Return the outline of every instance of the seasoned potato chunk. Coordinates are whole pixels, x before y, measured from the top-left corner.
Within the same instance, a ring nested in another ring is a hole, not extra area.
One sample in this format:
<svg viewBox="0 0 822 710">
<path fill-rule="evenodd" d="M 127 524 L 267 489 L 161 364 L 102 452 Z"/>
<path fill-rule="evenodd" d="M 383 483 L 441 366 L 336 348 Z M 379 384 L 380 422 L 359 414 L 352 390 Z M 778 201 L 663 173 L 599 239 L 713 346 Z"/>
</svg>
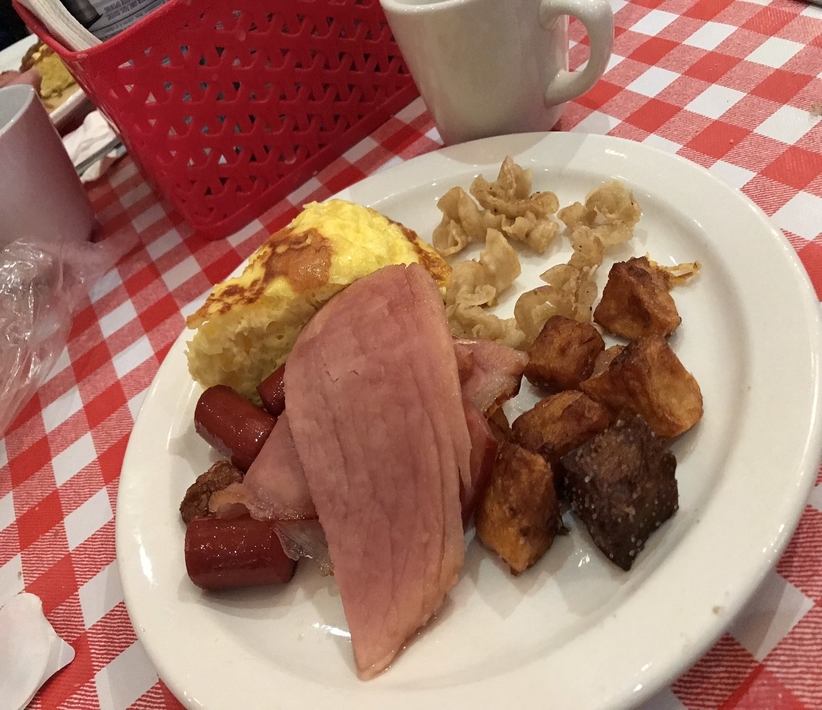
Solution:
<svg viewBox="0 0 822 710">
<path fill-rule="evenodd" d="M 701 391 L 696 380 L 684 367 L 663 336 L 653 335 L 632 341 L 611 363 L 606 371 L 581 383 L 580 388 L 592 399 L 604 405 L 615 415 L 625 410 L 641 415 L 658 437 L 671 438 L 688 430 L 703 417 L 703 403 Z"/>
<path fill-rule="evenodd" d="M 664 271 L 651 265 L 646 256 L 615 263 L 612 267 L 600 301 L 594 312 L 594 321 L 610 332 L 629 339 L 655 334 L 666 336 L 673 332 L 681 322 L 675 303 L 668 290 L 668 281 Z"/>
<path fill-rule="evenodd" d="M 484 545 L 498 554 L 509 566 L 512 574 L 519 574 L 533 565 L 551 545 L 555 536 L 562 526 L 551 467 L 542 457 L 512 443 L 508 443 L 503 446 L 491 476 L 489 485 L 475 517 L 477 535 Z"/>
<path fill-rule="evenodd" d="M 554 392 L 577 388 L 580 382 L 591 375 L 596 358 L 605 348 L 604 341 L 595 327 L 589 323 L 583 323 L 556 314 L 547 321 L 528 351 L 529 361 L 524 370 L 525 377 L 535 386 L 550 392 Z"/>
<path fill-rule="evenodd" d="M 629 570 L 651 533 L 678 509 L 678 491 L 675 476 L 676 460 L 639 416 L 634 415 L 619 420 L 611 427 L 562 458 L 572 507 L 588 530 L 594 542 L 610 560 L 625 570 Z"/>
<path fill-rule="evenodd" d="M 565 454 L 608 427 L 610 419 L 607 409 L 579 391 L 570 390 L 550 396 L 538 402 L 532 409 L 519 416 L 512 425 L 512 432 L 515 440 L 523 447 L 541 455 L 550 463 L 555 463 Z"/>
</svg>

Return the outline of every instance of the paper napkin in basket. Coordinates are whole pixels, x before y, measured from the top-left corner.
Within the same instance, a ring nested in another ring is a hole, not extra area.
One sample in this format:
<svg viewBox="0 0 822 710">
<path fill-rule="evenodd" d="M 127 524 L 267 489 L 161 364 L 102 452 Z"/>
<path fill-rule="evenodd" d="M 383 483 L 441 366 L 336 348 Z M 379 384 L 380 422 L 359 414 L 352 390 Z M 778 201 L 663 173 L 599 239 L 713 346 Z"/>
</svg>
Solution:
<svg viewBox="0 0 822 710">
<path fill-rule="evenodd" d="M 85 118 L 82 125 L 74 131 L 63 138 L 64 145 L 75 166 L 79 165 L 94 156 L 117 139 L 117 135 L 99 111 L 95 110 L 89 113 Z M 104 153 L 81 172 L 81 180 L 85 183 L 99 179 L 125 152 L 121 144 Z"/>
</svg>

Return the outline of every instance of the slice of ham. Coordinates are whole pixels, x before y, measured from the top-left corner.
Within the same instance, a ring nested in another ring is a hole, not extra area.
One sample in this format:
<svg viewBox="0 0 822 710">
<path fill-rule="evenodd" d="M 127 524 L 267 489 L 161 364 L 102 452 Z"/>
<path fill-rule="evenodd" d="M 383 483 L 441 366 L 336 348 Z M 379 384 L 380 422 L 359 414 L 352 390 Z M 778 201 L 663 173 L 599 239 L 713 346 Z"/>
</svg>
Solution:
<svg viewBox="0 0 822 710">
<path fill-rule="evenodd" d="M 460 478 L 470 483 L 470 441 L 454 351 L 441 297 L 434 281 L 421 266 L 388 266 L 350 285 L 326 304 L 301 332 L 290 355 L 285 373 L 286 406 L 296 447 L 327 541 L 351 636 L 358 676 L 369 680 L 386 668 L 412 634 L 434 615 L 457 580 L 463 564 L 464 542 L 459 496 Z"/>
<path fill-rule="evenodd" d="M 458 364 L 463 393 L 485 416 L 490 416 L 504 402 L 513 397 L 519 392 L 523 371 L 528 361 L 527 354 L 491 340 L 454 339 L 454 347 Z"/>
<path fill-rule="evenodd" d="M 233 483 L 223 490 L 215 492 L 209 500 L 209 510 L 218 517 L 233 517 L 247 511 L 254 518 L 261 520 L 300 520 L 316 518 L 317 514 L 293 440 L 287 412 L 284 411 L 241 483 Z"/>
</svg>

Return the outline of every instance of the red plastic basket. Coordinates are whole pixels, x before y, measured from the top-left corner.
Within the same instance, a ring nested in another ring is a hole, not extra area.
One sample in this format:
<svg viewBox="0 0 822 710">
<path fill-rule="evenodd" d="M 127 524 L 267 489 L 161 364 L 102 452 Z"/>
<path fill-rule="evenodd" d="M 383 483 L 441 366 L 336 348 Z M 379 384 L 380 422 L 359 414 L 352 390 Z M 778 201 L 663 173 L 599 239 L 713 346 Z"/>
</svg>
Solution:
<svg viewBox="0 0 822 710">
<path fill-rule="evenodd" d="M 88 96 L 117 128 L 130 153 L 146 177 L 198 231 L 213 239 L 235 232 L 320 170 L 418 95 L 377 0 L 172 0 L 116 37 L 90 50 L 69 52 L 21 5 L 14 5 L 29 27 L 64 60 Z"/>
</svg>

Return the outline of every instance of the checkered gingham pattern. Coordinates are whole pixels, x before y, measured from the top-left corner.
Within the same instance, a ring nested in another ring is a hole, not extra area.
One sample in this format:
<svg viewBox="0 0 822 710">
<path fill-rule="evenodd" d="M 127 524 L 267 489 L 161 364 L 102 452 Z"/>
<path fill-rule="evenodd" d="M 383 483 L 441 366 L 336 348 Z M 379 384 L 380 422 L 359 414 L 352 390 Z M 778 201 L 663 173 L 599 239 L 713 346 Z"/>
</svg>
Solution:
<svg viewBox="0 0 822 710">
<path fill-rule="evenodd" d="M 127 158 L 89 190 L 106 238 L 128 241 L 127 253 L 97 285 L 74 322 L 68 346 L 47 381 L 0 443 L 0 605 L 24 589 L 41 596 L 46 614 L 60 636 L 76 649 L 76 660 L 45 686 L 32 703 L 34 708 L 176 708 L 180 706 L 160 680 L 136 638 L 125 609 L 115 556 L 113 515 L 121 463 L 136 414 L 163 357 L 184 326 L 184 318 L 209 289 L 245 259 L 268 233 L 291 219 L 303 202 L 322 199 L 374 172 L 439 147 L 440 139 L 419 98 L 321 173 L 239 233 L 214 243 L 199 239 L 168 205 L 158 200 Z M 746 194 L 774 220 L 794 246 L 822 297 L 822 119 L 811 115 L 812 104 L 822 103 L 822 10 L 795 0 L 613 0 L 617 26 L 614 53 L 604 78 L 586 95 L 567 107 L 560 129 L 620 136 L 688 157 Z M 822 481 L 820 477 L 786 553 L 734 625 L 694 667 L 647 706 L 656 710 L 723 708 L 729 710 L 822 708 Z M 572 24 L 572 65 L 579 65 L 587 54 L 582 26 Z"/>
</svg>

